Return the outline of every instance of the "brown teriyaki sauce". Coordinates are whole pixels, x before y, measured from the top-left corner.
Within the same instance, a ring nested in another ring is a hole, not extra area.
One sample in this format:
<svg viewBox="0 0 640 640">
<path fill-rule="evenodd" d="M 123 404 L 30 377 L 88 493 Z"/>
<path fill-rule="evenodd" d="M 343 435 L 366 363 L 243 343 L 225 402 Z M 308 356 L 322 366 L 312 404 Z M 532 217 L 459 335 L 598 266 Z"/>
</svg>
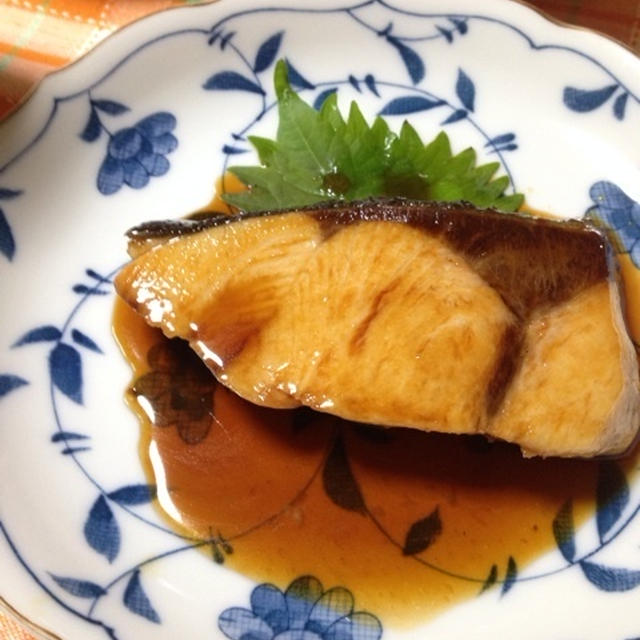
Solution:
<svg viewBox="0 0 640 640">
<path fill-rule="evenodd" d="M 157 485 L 159 511 L 175 530 L 203 541 L 201 548 L 217 561 L 259 581 L 269 581 L 283 588 L 300 575 L 315 575 L 327 588 L 341 584 L 355 593 L 359 609 L 375 613 L 387 624 L 401 626 L 429 619 L 451 605 L 476 595 L 490 586 L 500 588 L 509 575 L 556 547 L 553 522 L 566 517 L 569 507 L 576 527 L 595 512 L 598 483 L 605 475 L 602 465 L 613 465 L 628 475 L 638 468 L 640 446 L 618 461 L 523 458 L 517 446 L 473 436 L 453 436 L 406 429 L 386 429 L 352 423 L 306 409 L 287 411 L 269 409 L 250 404 L 219 384 L 184 341 L 168 339 L 151 327 L 119 298 L 114 309 L 113 332 L 134 374 L 125 398 L 141 424 L 140 455 L 150 483 Z M 622 263 L 630 331 L 636 341 L 640 335 L 640 304 L 631 290 L 640 291 L 640 271 L 626 272 Z M 245 187 L 229 173 L 217 182 L 217 193 L 242 191 Z M 208 217 L 212 212 L 231 213 L 227 205 L 217 194 L 205 211 L 189 217 Z"/>
<path fill-rule="evenodd" d="M 184 341 L 170 340 L 148 325 L 119 299 L 114 312 L 114 333 L 134 373 L 126 400 L 141 422 L 140 453 L 151 482 L 158 486 L 158 505 L 175 530 L 200 538 L 214 561 L 224 563 L 258 581 L 269 581 L 283 588 L 299 575 L 317 576 L 326 587 L 341 585 L 355 592 L 359 608 L 375 613 L 388 624 L 401 625 L 432 617 L 446 607 L 479 593 L 490 582 L 498 589 L 510 571 L 522 568 L 555 545 L 553 521 L 570 502 L 576 527 L 594 512 L 598 479 L 603 461 L 544 459 L 524 459 L 517 447 L 476 437 L 443 435 L 407 429 L 384 429 L 351 423 L 305 409 L 286 411 L 256 407 L 220 385 Z M 635 454 L 614 463 L 629 473 L 637 458 Z"/>
</svg>

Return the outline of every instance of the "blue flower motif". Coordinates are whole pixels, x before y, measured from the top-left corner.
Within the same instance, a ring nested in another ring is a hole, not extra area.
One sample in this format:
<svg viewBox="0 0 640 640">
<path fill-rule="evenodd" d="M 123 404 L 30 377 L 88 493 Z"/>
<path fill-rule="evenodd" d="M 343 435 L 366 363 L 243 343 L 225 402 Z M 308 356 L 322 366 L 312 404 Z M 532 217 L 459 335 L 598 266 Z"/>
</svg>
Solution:
<svg viewBox="0 0 640 640">
<path fill-rule="evenodd" d="M 623 253 L 629 253 L 631 259 L 636 266 L 640 268 L 640 203 L 636 202 L 616 185 L 610 182 L 601 181 L 591 185 L 590 196 L 595 204 L 587 212 L 587 217 L 592 219 L 596 224 L 607 229 L 609 237 L 618 252 Z"/>
<path fill-rule="evenodd" d="M 251 609 L 237 607 L 224 610 L 218 620 L 220 630 L 231 640 L 379 640 L 382 634 L 382 626 L 376 617 L 366 612 L 354 612 L 354 600 L 350 591 L 342 587 L 334 587 L 325 592 L 320 582 L 314 576 L 303 576 L 293 581 L 284 593 L 272 584 L 262 584 L 255 588 L 251 595 Z"/>
<path fill-rule="evenodd" d="M 176 117 L 169 112 L 157 112 L 139 121 L 135 126 L 121 129 L 111 136 L 107 149 L 107 155 L 100 168 L 97 180 L 98 190 L 105 195 L 116 193 L 124 183 L 135 189 L 143 188 L 149 181 L 150 177 L 164 175 L 170 169 L 170 163 L 165 156 L 176 148 L 178 143 L 177 139 L 171 132 L 176 126 Z"/>
</svg>

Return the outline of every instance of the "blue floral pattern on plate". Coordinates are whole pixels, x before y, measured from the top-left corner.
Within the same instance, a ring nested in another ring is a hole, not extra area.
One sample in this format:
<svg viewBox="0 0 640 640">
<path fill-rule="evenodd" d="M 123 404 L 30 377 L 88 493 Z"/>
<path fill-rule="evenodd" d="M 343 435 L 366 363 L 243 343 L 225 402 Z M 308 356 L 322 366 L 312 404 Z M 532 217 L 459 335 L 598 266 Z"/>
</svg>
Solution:
<svg viewBox="0 0 640 640">
<path fill-rule="evenodd" d="M 101 194 L 108 195 L 115 193 L 125 184 L 135 189 L 141 189 L 147 185 L 150 178 L 165 175 L 169 170 L 170 164 L 166 156 L 177 147 L 177 138 L 171 133 L 176 125 L 176 118 L 171 113 L 158 112 L 140 120 L 135 126 L 122 129 L 111 135 L 107 149 L 107 155 L 100 168 L 97 180 L 97 187 Z M 93 127 L 92 121 L 95 113 L 94 109 L 88 127 Z M 87 139 L 86 128 L 82 138 Z"/>
<path fill-rule="evenodd" d="M 354 612 L 354 598 L 350 591 L 341 587 L 334 587 L 324 592 L 321 582 L 311 576 L 303 576 L 292 582 L 284 592 L 270 584 L 262 584 L 255 588 L 251 595 L 251 608 L 230 608 L 221 613 L 218 620 L 219 627 L 229 640 L 243 640 L 249 638 L 259 638 L 263 640 L 379 640 L 382 634 L 382 626 L 376 617 L 367 612 Z"/>
<path fill-rule="evenodd" d="M 594 204 L 587 212 L 586 216 L 594 220 L 598 225 L 603 227 L 609 231 L 609 237 L 619 253 L 628 253 L 636 267 L 640 268 L 640 203 L 632 199 L 616 184 L 606 181 L 599 181 L 592 186 L 589 194 Z"/>
<path fill-rule="evenodd" d="M 148 184 L 150 177 L 161 176 L 168 172 L 170 165 L 166 155 L 177 147 L 177 138 L 171 133 L 176 125 L 176 118 L 172 113 L 158 112 L 144 118 L 132 127 L 123 128 L 111 134 L 101 119 L 100 112 L 114 116 L 127 112 L 129 108 L 117 101 L 90 99 L 90 116 L 80 136 L 85 142 L 93 142 L 99 139 L 104 130 L 108 135 L 107 155 L 100 168 L 97 180 L 97 189 L 104 195 L 110 195 L 118 191 L 124 183 L 135 189 L 143 188 Z"/>
<path fill-rule="evenodd" d="M 176 26 L 166 21 L 90 79 L 69 89 L 60 83 L 44 116 L 19 149 L 0 164 L 0 239 L 1 267 L 21 275 L 20 258 L 32 243 L 22 218 L 40 186 L 21 166 L 37 159 L 66 112 L 76 108 L 73 127 L 67 127 L 59 139 L 74 140 L 83 151 L 76 151 L 98 201 L 116 202 L 149 185 L 153 177 L 168 176 L 152 183 L 160 189 L 189 161 L 181 152 L 199 136 L 216 140 L 209 150 L 221 174 L 231 157 L 249 152 L 248 137 L 274 114 L 270 72 L 279 56 L 288 59 L 290 82 L 318 107 L 330 93 L 362 99 L 370 113 L 382 113 L 394 125 L 403 117 L 422 118 L 453 133 L 466 126 L 475 149 L 496 157 L 514 184 L 525 182 L 519 159 L 532 148 L 520 121 L 492 117 L 494 89 L 471 58 L 454 65 L 441 54 L 459 49 L 488 26 L 526 47 L 532 57 L 551 54 L 589 66 L 598 77 L 584 79 L 568 75 L 550 99 L 580 123 L 610 107 L 617 129 L 634 118 L 639 96 L 619 72 L 580 48 L 534 38 L 520 22 L 483 8 L 486 14 L 450 9 L 435 13 L 373 0 L 337 7 L 275 7 L 263 2 L 238 11 L 223 2 L 207 9 L 204 20 Z M 157 492 L 130 468 L 119 470 L 117 481 L 105 481 L 90 456 L 101 454 L 90 424 L 96 408 L 97 371 L 109 356 L 108 332 L 95 333 L 78 323 L 78 317 L 112 292 L 108 269 L 85 269 L 82 281 L 58 279 L 41 286 L 62 298 L 72 285 L 74 304 L 56 309 L 63 321 L 32 314 L 10 335 L 4 336 L 9 361 L 0 373 L 0 409 L 23 399 L 47 407 L 49 423 L 56 427 L 45 442 L 61 462 L 77 469 L 81 495 L 67 494 L 76 511 L 67 532 L 81 561 L 59 567 L 53 557 L 35 560 L 21 530 L 1 503 L 0 532 L 21 571 L 49 596 L 51 604 L 81 621 L 76 637 L 93 628 L 113 639 L 170 637 L 174 611 L 160 595 L 150 567 L 198 548 L 208 548 L 217 566 L 233 549 L 230 541 L 216 533 L 203 540 L 179 535 L 147 511 Z M 453 576 L 476 584 L 479 593 L 495 591 L 501 597 L 564 573 L 585 576 L 580 584 L 617 602 L 615 595 L 640 585 L 640 561 L 627 555 L 622 562 L 608 557 L 636 522 L 640 501 L 617 462 L 602 462 L 596 488 L 597 512 L 592 540 L 575 528 L 573 504 L 569 500 L 559 509 L 552 528 L 557 550 L 547 567 L 527 573 L 508 553 L 483 576 Z M 351 592 L 339 586 L 326 591 L 317 580 L 306 575 L 284 589 L 266 583 L 253 588 L 249 606 L 215 609 L 219 631 L 232 640 L 379 640 L 383 623 L 373 614 L 356 611 Z M 145 101 L 144 91 L 130 97 L 118 91 L 120 78 L 142 58 L 175 42 L 186 43 L 198 38 L 201 46 L 192 81 L 200 103 L 218 105 L 242 95 L 242 106 L 232 124 L 189 123 L 171 97 Z M 327 70 L 307 59 L 295 40 L 306 19 L 313 25 L 322 17 L 348 26 L 349 33 L 370 43 L 378 54 L 356 69 L 356 58 Z M 637 265 L 640 256 L 639 205 L 622 188 L 602 179 L 591 187 L 589 216 L 611 229 L 619 250 L 628 252 Z M 337 493 L 327 492 L 333 503 L 369 517 L 366 501 L 337 442 L 328 462 L 339 467 L 341 482 L 351 483 L 350 503 Z M 397 551 L 418 557 L 442 525 L 437 508 L 413 525 Z M 154 211 L 135 214 L 117 209 L 112 219 L 121 225 L 104 251 L 104 261 L 112 267 L 123 229 L 131 223 L 157 216 Z M 157 540 L 155 548 L 131 551 L 140 535 L 135 524 Z M 205 593 L 211 622 L 202 637 L 216 637 L 211 607 L 218 605 L 216 595 Z M 156 208 L 153 187 L 143 191 Z M 448 571 L 425 561 L 425 570 Z M 210 129 L 223 129 L 220 136 L 210 136 Z M 89 221 L 98 214 L 82 211 Z M 385 638 L 396 631 L 385 627 Z"/>
</svg>

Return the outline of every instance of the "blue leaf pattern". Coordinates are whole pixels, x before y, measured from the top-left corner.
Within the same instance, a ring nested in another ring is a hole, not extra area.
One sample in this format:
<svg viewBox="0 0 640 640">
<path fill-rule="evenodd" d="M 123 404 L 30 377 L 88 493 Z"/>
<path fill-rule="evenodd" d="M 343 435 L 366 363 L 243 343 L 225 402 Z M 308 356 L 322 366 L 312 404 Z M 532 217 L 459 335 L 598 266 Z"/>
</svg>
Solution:
<svg viewBox="0 0 640 640">
<path fill-rule="evenodd" d="M 106 594 L 106 591 L 100 586 L 92 582 L 66 577 L 61 577 L 51 574 L 51 576 L 56 583 L 63 589 L 72 595 L 83 598 L 96 598 Z"/>
<path fill-rule="evenodd" d="M 143 589 L 140 579 L 140 571 L 136 570 L 131 577 L 124 592 L 123 601 L 126 607 L 132 612 L 147 619 L 153 623 L 160 624 L 160 618 Z"/>
<path fill-rule="evenodd" d="M 108 497 L 115 502 L 122 505 L 133 506 L 148 503 L 154 499 L 156 494 L 156 490 L 155 486 L 146 484 L 138 484 L 136 485 L 128 485 L 109 493 Z"/>
<path fill-rule="evenodd" d="M 453 35 L 451 31 L 442 27 L 438 26 L 437 31 L 446 39 L 448 43 L 452 43 L 453 41 Z"/>
<path fill-rule="evenodd" d="M 99 346 L 90 338 L 87 335 L 76 329 L 73 329 L 71 333 L 72 340 L 77 344 L 95 352 L 99 353 L 103 353 Z"/>
<path fill-rule="evenodd" d="M 234 90 L 238 90 L 257 94 L 261 95 L 265 95 L 264 89 L 253 81 L 238 73 L 233 71 L 223 71 L 213 75 L 204 83 L 203 88 L 207 90 L 221 90 L 225 91 Z"/>
<path fill-rule="evenodd" d="M 0 399 L 12 391 L 20 387 L 28 384 L 28 382 L 22 378 L 18 376 L 7 374 L 0 374 Z"/>
<path fill-rule="evenodd" d="M 443 125 L 450 124 L 461 120 L 467 117 L 468 113 L 466 109 L 459 109 L 455 111 L 447 118 L 441 123 Z"/>
<path fill-rule="evenodd" d="M 108 292 L 97 288 L 93 286 L 90 287 L 86 285 L 82 284 L 77 284 L 72 287 L 72 290 L 76 293 L 82 295 L 107 295 Z"/>
<path fill-rule="evenodd" d="M 43 342 L 54 342 L 59 340 L 63 336 L 57 327 L 50 325 L 43 325 L 27 332 L 12 345 L 12 347 L 19 347 L 28 344 Z"/>
<path fill-rule="evenodd" d="M 295 68 L 291 62 L 287 59 L 286 61 L 288 73 L 288 79 L 291 85 L 300 89 L 308 89 L 312 90 L 316 87 L 310 82 Z"/>
<path fill-rule="evenodd" d="M 11 228 L 2 209 L 0 207 L 0 252 L 10 261 L 14 258 L 16 246 Z"/>
<path fill-rule="evenodd" d="M 515 134 L 511 132 L 499 135 L 492 138 L 486 143 L 485 143 L 484 147 L 495 146 L 500 146 L 509 143 L 513 142 L 515 139 Z"/>
<path fill-rule="evenodd" d="M 619 121 L 624 119 L 629 95 L 626 91 L 618 96 L 614 102 L 613 110 L 615 116 Z"/>
<path fill-rule="evenodd" d="M 62 455 L 73 455 L 86 451 L 88 451 L 92 448 L 88 447 L 65 447 L 61 452 Z"/>
<path fill-rule="evenodd" d="M 238 147 L 232 146 L 225 144 L 222 148 L 222 152 L 227 155 L 237 155 L 242 154 L 247 152 L 249 150 Z"/>
<path fill-rule="evenodd" d="M 569 562 L 573 561 L 576 552 L 572 502 L 569 500 L 563 504 L 555 518 L 552 525 L 553 532 L 556 543 L 563 557 Z"/>
<path fill-rule="evenodd" d="M 337 92 L 337 88 L 333 87 L 325 90 L 318 94 L 318 95 L 314 101 L 313 106 L 316 110 L 320 109 L 327 98 L 331 95 Z"/>
<path fill-rule="evenodd" d="M 384 106 L 379 115 L 404 115 L 432 109 L 443 105 L 444 101 L 430 99 L 419 96 L 403 96 L 392 100 Z"/>
<path fill-rule="evenodd" d="M 271 66 L 275 59 L 279 50 L 284 32 L 280 31 L 272 36 L 262 43 L 258 50 L 254 64 L 254 72 L 259 73 L 265 70 Z"/>
<path fill-rule="evenodd" d="M 461 69 L 459 69 L 456 85 L 456 94 L 465 108 L 473 113 L 475 104 L 475 86 L 473 82 L 465 72 Z"/>
<path fill-rule="evenodd" d="M 592 90 L 584 90 L 573 87 L 565 87 L 563 94 L 563 100 L 565 105 L 570 109 L 576 112 L 589 112 L 603 105 L 613 94 L 618 89 L 618 85 L 610 85 L 600 89 Z"/>
<path fill-rule="evenodd" d="M 496 564 L 493 564 L 490 569 L 489 573 L 482 586 L 479 593 L 480 595 L 492 587 L 496 583 L 498 576 L 498 568 Z"/>
<path fill-rule="evenodd" d="M 232 31 L 228 33 L 220 40 L 220 47 L 221 51 L 224 51 L 227 45 L 235 35 L 237 33 L 234 31 Z"/>
<path fill-rule="evenodd" d="M 629 501 L 630 493 L 626 477 L 619 465 L 612 461 L 601 462 L 599 468 L 596 492 L 597 510 L 596 516 L 598 532 L 601 542 L 605 541 L 605 536 L 618 521 Z"/>
<path fill-rule="evenodd" d="M 24 192 L 21 190 L 10 189 L 4 188 L 0 188 L 0 200 L 11 200 L 21 195 Z"/>
<path fill-rule="evenodd" d="M 348 79 L 348 81 L 354 89 L 360 93 L 361 93 L 361 91 L 359 83 L 357 79 L 351 74 L 349 74 Z"/>
<path fill-rule="evenodd" d="M 55 443 L 60 442 L 66 442 L 72 440 L 83 440 L 88 439 L 88 436 L 74 432 L 64 431 L 59 431 L 52 435 L 51 442 Z"/>
<path fill-rule="evenodd" d="M 506 595 L 511 589 L 515 583 L 517 579 L 518 572 L 517 565 L 514 558 L 511 555 L 508 560 L 506 573 L 501 592 L 502 596 Z"/>
<path fill-rule="evenodd" d="M 468 31 L 468 27 L 467 20 L 453 17 L 448 17 L 449 21 L 454 24 L 456 28 L 461 35 L 465 35 Z"/>
<path fill-rule="evenodd" d="M 393 36 L 387 34 L 387 41 L 397 49 L 401 57 L 413 84 L 416 85 L 424 78 L 426 70 L 422 59 L 417 52 Z"/>
<path fill-rule="evenodd" d="M 112 511 L 103 495 L 101 495 L 92 506 L 84 526 L 84 536 L 89 545 L 96 551 L 107 558 L 110 563 L 117 557 L 120 549 L 120 530 Z"/>
<path fill-rule="evenodd" d="M 82 375 L 82 364 L 80 356 L 77 350 L 73 347 L 63 343 L 58 343 L 49 355 L 49 368 L 51 379 L 56 388 L 73 401 L 78 404 L 82 404 L 82 388 L 83 384 Z"/>
<path fill-rule="evenodd" d="M 508 144 L 493 148 L 491 152 L 490 153 L 494 153 L 517 150 L 518 146 L 517 144 L 510 143 L 512 144 Z"/>
<path fill-rule="evenodd" d="M 81 139 L 87 142 L 92 142 L 98 139 L 102 131 L 102 125 L 96 110 L 92 108 L 90 111 L 90 115 L 86 125 L 80 135 Z"/>
<path fill-rule="evenodd" d="M 11 227 L 2 208 L 0 208 L 0 252 L 4 255 L 7 260 L 11 261 L 15 255 L 16 245 Z M 0 200 L 10 201 L 22 195 L 23 191 L 18 189 L 0 188 Z"/>
<path fill-rule="evenodd" d="M 585 561 L 579 563 L 584 574 L 591 583 L 601 590 L 608 592 L 619 592 L 628 591 L 640 585 L 640 571 L 634 571 L 626 569 L 606 567 Z"/>
<path fill-rule="evenodd" d="M 380 97 L 374 76 L 371 74 L 367 74 L 364 79 L 365 84 L 370 91 L 378 97 Z"/>
<path fill-rule="evenodd" d="M 106 113 L 110 115 L 119 115 L 130 110 L 128 107 L 118 102 L 111 100 L 92 100 L 91 103 L 95 108 Z"/>
</svg>

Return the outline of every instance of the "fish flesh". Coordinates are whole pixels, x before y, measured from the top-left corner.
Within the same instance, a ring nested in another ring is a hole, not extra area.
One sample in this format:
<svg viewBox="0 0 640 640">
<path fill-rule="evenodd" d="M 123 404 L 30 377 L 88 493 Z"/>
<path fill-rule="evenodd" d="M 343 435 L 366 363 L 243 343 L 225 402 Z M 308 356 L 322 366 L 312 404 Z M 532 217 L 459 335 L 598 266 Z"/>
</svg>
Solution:
<svg viewBox="0 0 640 640">
<path fill-rule="evenodd" d="M 622 454 L 633 443 L 640 423 L 640 383 L 635 349 L 626 329 L 615 257 L 603 233 L 581 220 L 560 221 L 474 208 L 466 204 L 441 204 L 396 199 L 324 204 L 298 210 L 144 224 L 129 231 L 129 251 L 133 258 L 116 277 L 116 290 L 129 305 L 166 335 L 187 340 L 221 383 L 251 402 L 274 408 L 309 407 L 358 422 L 461 434 L 480 434 L 518 444 L 526 456 L 586 456 Z"/>
</svg>

